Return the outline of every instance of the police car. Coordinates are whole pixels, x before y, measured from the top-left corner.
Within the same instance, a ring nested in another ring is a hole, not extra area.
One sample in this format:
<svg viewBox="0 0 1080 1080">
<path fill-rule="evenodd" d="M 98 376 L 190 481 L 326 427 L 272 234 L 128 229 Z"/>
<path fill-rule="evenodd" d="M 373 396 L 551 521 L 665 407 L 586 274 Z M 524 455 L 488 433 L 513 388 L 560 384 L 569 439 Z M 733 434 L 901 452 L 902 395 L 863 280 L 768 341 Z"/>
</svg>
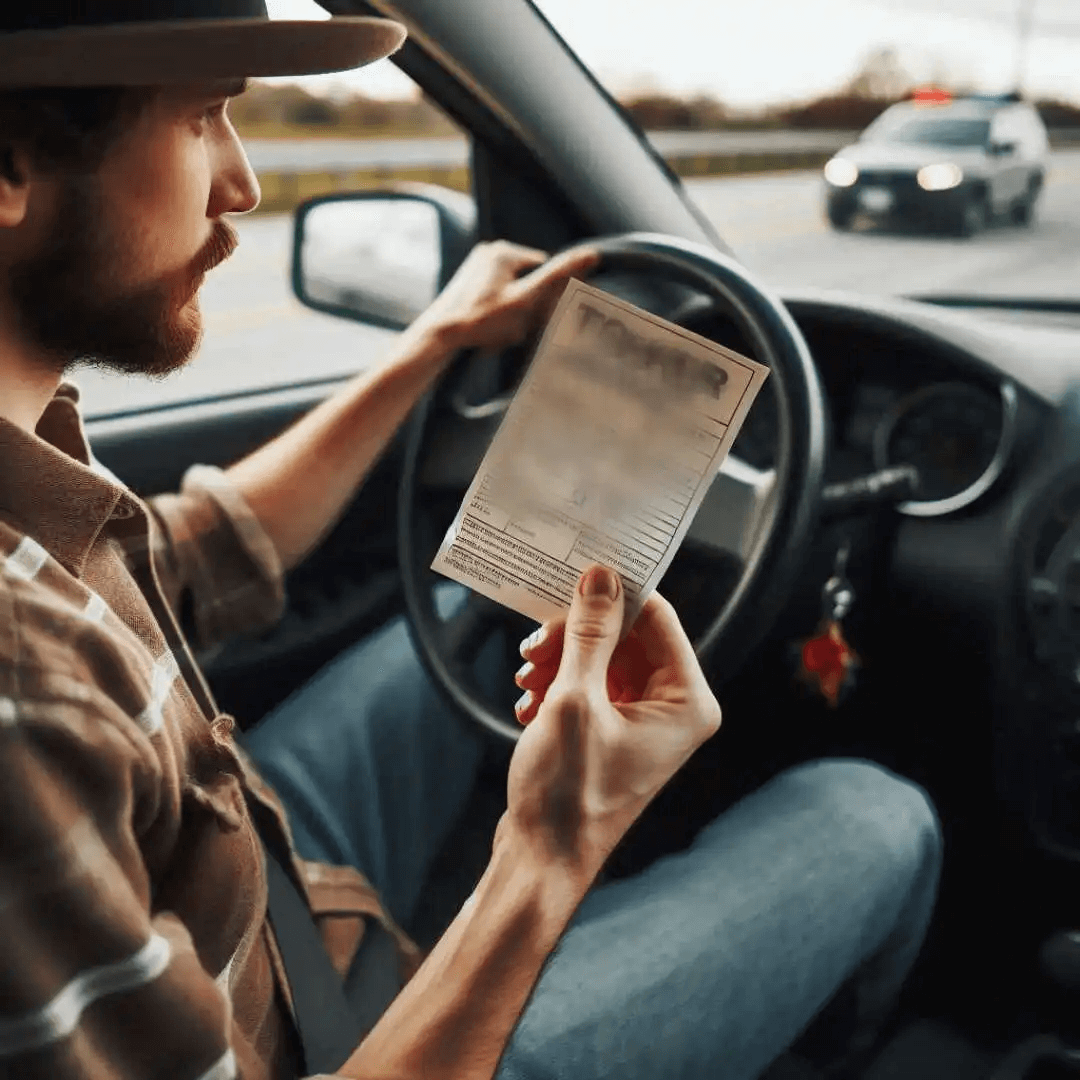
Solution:
<svg viewBox="0 0 1080 1080">
<path fill-rule="evenodd" d="M 859 214 L 882 220 L 907 220 L 969 238 L 994 219 L 1005 218 L 1019 225 L 1029 224 L 1044 181 L 1048 143 L 1046 130 L 1036 110 L 1016 95 L 954 97 L 941 91 L 924 91 L 885 110 L 854 143 L 844 148 L 825 165 L 826 213 L 833 228 L 848 229 Z"/>
</svg>

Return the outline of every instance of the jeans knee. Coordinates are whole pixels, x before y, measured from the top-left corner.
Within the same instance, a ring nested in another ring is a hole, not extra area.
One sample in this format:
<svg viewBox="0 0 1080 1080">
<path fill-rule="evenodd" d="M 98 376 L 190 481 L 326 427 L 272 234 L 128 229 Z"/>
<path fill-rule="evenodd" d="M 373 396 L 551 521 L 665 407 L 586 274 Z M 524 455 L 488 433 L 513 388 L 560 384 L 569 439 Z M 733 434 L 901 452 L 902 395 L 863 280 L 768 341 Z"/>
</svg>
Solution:
<svg viewBox="0 0 1080 1080">
<path fill-rule="evenodd" d="M 926 791 L 919 785 L 874 762 L 856 759 L 825 759 L 792 769 L 793 778 L 811 788 L 815 799 L 821 801 L 832 819 L 845 822 L 856 834 L 858 844 L 870 847 L 880 856 L 935 884 L 939 875 L 942 852 L 942 831 L 937 813 Z"/>
</svg>

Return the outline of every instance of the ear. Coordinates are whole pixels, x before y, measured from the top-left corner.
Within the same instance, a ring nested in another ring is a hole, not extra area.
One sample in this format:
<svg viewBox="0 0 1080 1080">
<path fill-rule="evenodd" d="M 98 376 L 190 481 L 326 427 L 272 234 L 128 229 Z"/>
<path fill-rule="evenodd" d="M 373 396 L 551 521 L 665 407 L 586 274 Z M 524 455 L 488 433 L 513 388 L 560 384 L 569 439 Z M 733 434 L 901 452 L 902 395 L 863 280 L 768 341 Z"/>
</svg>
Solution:
<svg viewBox="0 0 1080 1080">
<path fill-rule="evenodd" d="M 29 202 L 31 167 L 27 155 L 13 146 L 0 144 L 0 228 L 15 228 L 22 224 L 26 216 Z"/>
</svg>

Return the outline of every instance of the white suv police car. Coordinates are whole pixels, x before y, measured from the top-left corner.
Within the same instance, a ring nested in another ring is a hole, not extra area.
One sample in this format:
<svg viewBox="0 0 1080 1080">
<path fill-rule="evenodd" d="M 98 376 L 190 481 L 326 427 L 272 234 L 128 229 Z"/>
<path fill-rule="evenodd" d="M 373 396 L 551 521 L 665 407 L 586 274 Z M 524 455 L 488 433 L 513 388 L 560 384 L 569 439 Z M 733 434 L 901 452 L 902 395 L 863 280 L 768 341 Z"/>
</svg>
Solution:
<svg viewBox="0 0 1080 1080">
<path fill-rule="evenodd" d="M 1044 180 L 1048 147 L 1047 131 L 1035 109 L 1015 95 L 954 98 L 942 92 L 925 92 L 888 108 L 862 133 L 857 142 L 844 148 L 825 165 L 827 218 L 835 229 L 847 229 L 859 214 L 878 219 L 913 221 L 961 236 L 973 236 L 992 219 L 1004 217 L 1020 225 L 1029 224 Z"/>
</svg>

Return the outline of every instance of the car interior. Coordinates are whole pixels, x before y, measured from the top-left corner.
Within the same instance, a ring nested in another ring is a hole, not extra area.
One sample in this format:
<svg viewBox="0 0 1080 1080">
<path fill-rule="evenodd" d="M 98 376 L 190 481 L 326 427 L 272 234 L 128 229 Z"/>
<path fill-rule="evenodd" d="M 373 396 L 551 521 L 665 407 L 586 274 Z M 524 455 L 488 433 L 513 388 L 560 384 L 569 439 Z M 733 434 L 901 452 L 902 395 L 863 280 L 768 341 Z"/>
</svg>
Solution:
<svg viewBox="0 0 1080 1080">
<path fill-rule="evenodd" d="M 409 26 L 409 41 L 393 61 L 469 135 L 473 191 L 467 200 L 420 186 L 410 192 L 440 215 L 439 280 L 444 283 L 474 241 L 503 238 L 553 252 L 591 240 L 605 255 L 591 283 L 768 365 L 773 372 L 660 589 L 680 613 L 724 710 L 724 725 L 658 797 L 612 858 L 606 876 L 622 877 L 689 843 L 706 822 L 785 767 L 817 757 L 852 756 L 876 761 L 926 787 L 946 836 L 944 874 L 932 931 L 867 1080 L 1080 1075 L 1080 529 L 1080 305 L 1030 302 L 975 307 L 942 295 L 899 299 L 804 289 L 775 292 L 744 269 L 640 131 L 529 0 L 491 4 L 481 0 L 322 0 L 331 13 L 390 15 Z M 405 612 L 428 670 L 459 709 L 488 732 L 488 759 L 468 811 L 440 859 L 412 934 L 430 946 L 484 867 L 513 749 L 516 648 L 531 624 L 477 597 L 450 624 L 438 621 L 430 596 L 439 579 L 427 569 L 529 357 L 529 347 L 496 357 L 464 356 L 410 418 L 327 541 L 289 576 L 287 614 L 274 629 L 201 658 L 222 707 L 250 727 L 350 642 Z M 191 463 L 230 464 L 283 429 L 345 380 L 306 378 L 299 357 L 294 383 L 245 391 L 97 416 L 86 425 L 96 456 L 142 496 L 174 489 Z M 859 658 L 854 679 L 834 709 L 799 674 L 800 647 L 821 625 L 825 584 L 839 572 L 853 593 L 843 629 Z M 489 702 L 468 682 L 467 659 L 492 637 L 506 645 L 505 696 Z M 304 296 L 303 213 L 298 215 L 293 281 Z M 338 299 L 336 315 L 379 324 L 380 316 Z"/>
</svg>

